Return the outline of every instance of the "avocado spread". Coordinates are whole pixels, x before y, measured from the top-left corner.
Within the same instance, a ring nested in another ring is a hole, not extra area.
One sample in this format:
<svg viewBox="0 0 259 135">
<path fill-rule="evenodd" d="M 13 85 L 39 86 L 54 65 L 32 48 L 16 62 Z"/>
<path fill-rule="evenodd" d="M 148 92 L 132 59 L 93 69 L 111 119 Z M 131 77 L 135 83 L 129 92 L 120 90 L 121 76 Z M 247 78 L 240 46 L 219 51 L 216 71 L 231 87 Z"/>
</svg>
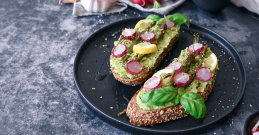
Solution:
<svg viewBox="0 0 259 135">
<path fill-rule="evenodd" d="M 156 62 L 156 60 L 163 52 L 165 48 L 167 48 L 171 40 L 177 36 L 175 35 L 178 35 L 180 31 L 180 26 L 176 25 L 174 28 L 164 30 L 154 23 L 150 23 L 146 30 L 146 31 L 153 32 L 155 35 L 155 39 L 152 43 L 157 45 L 157 51 L 154 52 L 149 54 L 138 54 L 133 52 L 133 45 L 140 43 L 145 41 L 141 40 L 139 35 L 143 32 L 143 29 L 136 28 L 137 36 L 134 40 L 121 39 L 123 38 L 121 37 L 120 36 L 119 40 L 114 42 L 115 47 L 118 43 L 123 44 L 127 46 L 127 53 L 122 57 L 118 58 L 112 57 L 110 61 L 111 68 L 113 68 L 113 71 L 119 75 L 121 77 L 127 79 L 133 79 L 138 77 L 142 75 L 142 73 L 141 73 L 137 75 L 133 75 L 127 72 L 125 68 L 126 63 L 127 63 L 132 60 L 137 60 L 142 65 L 144 69 L 149 69 L 154 67 Z"/>
<path fill-rule="evenodd" d="M 151 110 L 162 109 L 171 106 L 173 106 L 173 102 L 169 102 L 161 106 L 149 105 L 142 103 L 141 98 L 146 92 L 146 91 L 144 88 L 140 90 L 140 91 L 136 97 L 136 102 L 139 107 L 144 110 Z M 198 92 L 203 92 L 207 85 L 212 83 L 212 80 L 205 82 L 199 80 L 198 78 L 194 77 L 194 78 L 190 84 L 185 87 L 185 92 L 189 92 L 189 91 L 197 93 Z M 193 75 L 199 66 L 204 66 L 203 64 L 203 60 L 208 57 L 209 57 L 212 52 L 211 51 L 209 48 L 207 48 L 204 54 L 196 56 L 194 61 L 191 64 L 190 68 L 188 69 L 188 73 Z M 181 62 L 185 66 L 188 61 L 188 57 L 190 54 L 187 47 L 186 49 L 182 50 L 179 57 L 174 59 L 173 62 Z M 215 70 L 213 71 L 212 72 L 212 76 L 214 76 L 216 70 Z M 196 65 L 198 66 L 195 66 Z"/>
</svg>

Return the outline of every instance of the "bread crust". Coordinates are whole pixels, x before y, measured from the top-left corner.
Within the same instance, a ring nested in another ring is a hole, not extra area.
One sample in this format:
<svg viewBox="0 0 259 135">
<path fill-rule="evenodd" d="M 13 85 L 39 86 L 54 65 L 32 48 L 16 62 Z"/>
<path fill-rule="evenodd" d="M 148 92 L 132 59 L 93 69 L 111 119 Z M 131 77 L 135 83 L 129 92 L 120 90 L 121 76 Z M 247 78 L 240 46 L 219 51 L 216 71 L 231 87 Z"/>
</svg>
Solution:
<svg viewBox="0 0 259 135">
<path fill-rule="evenodd" d="M 188 116 L 188 114 L 182 106 L 183 105 L 179 104 L 175 106 L 171 106 L 161 109 L 146 111 L 141 109 L 136 103 L 136 97 L 142 88 L 136 92 L 130 101 L 128 105 L 126 113 L 130 120 L 130 123 L 137 126 L 143 126 L 152 125 L 160 123 L 167 122 L 171 120 L 174 120 Z M 212 83 L 207 85 L 204 91 L 205 92 L 198 92 L 199 95 L 206 101 L 214 86 L 216 77 L 216 71 L 214 75 L 212 78 Z"/>
<path fill-rule="evenodd" d="M 114 68 L 112 68 L 112 65 L 110 65 L 111 69 L 112 72 L 114 77 L 115 77 L 115 79 L 127 85 L 135 86 L 141 84 L 146 80 L 147 80 L 149 76 L 153 74 L 154 71 L 166 55 L 172 48 L 174 44 L 178 39 L 180 35 L 180 30 L 177 35 L 171 40 L 168 46 L 160 56 L 161 57 L 158 57 L 156 61 L 155 66 L 150 69 L 145 69 L 142 71 L 142 75 L 138 77 L 133 79 L 129 79 L 123 78 L 116 73 L 114 72 Z M 113 56 L 111 53 L 110 57 L 110 61 L 113 57 Z"/>
</svg>

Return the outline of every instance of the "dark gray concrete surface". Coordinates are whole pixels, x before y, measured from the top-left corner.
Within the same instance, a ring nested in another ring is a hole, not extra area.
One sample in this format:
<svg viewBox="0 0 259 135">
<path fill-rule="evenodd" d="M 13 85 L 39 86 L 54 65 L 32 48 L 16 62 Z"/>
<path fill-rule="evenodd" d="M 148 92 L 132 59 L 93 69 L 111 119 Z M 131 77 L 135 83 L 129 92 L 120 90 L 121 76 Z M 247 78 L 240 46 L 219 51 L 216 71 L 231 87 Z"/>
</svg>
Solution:
<svg viewBox="0 0 259 135">
<path fill-rule="evenodd" d="M 73 62 L 78 49 L 89 36 L 95 31 L 116 21 L 138 16 L 145 16 L 150 13 L 143 13 L 134 9 L 130 8 L 119 14 L 115 14 L 107 16 L 93 16 L 76 18 L 72 16 L 72 5 L 59 5 L 58 0 L 7 0 L 0 2 L 0 134 L 11 134 L 9 135 L 22 134 L 46 135 L 55 134 L 109 134 L 113 135 L 130 134 L 119 129 L 115 128 L 104 122 L 91 113 L 81 100 L 77 93 L 73 79 Z M 214 127 L 208 131 L 200 134 L 241 134 L 245 118 L 253 112 L 259 109 L 259 25 L 259 17 L 242 8 L 237 8 L 231 4 L 220 13 L 215 14 L 211 14 L 204 12 L 199 9 L 189 0 L 171 13 L 179 12 L 188 16 L 192 22 L 216 31 L 230 42 L 240 54 L 246 69 L 247 75 L 247 85 L 245 91 L 244 97 L 239 105 L 226 120 L 218 122 Z"/>
</svg>

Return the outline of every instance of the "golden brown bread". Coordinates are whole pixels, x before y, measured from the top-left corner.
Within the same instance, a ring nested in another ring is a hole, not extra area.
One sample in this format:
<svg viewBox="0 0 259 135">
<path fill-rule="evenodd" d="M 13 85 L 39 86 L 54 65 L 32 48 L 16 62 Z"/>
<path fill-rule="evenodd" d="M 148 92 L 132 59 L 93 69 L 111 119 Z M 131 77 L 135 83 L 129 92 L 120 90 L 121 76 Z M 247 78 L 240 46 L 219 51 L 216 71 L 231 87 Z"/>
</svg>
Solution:
<svg viewBox="0 0 259 135">
<path fill-rule="evenodd" d="M 180 34 L 180 31 L 170 42 L 170 43 L 166 49 L 164 49 L 164 51 L 157 59 L 154 67 L 150 69 L 144 69 L 142 72 L 141 76 L 138 77 L 133 79 L 128 79 L 120 77 L 117 73 L 114 72 L 114 70 L 110 64 L 111 70 L 112 71 L 114 78 L 115 76 L 115 79 L 127 85 L 130 85 L 135 86 L 141 84 L 148 79 L 148 78 L 152 73 L 153 75 L 153 73 L 156 68 L 160 63 L 166 55 L 172 48 L 174 44 L 178 39 Z M 110 55 L 110 60 L 112 59 L 113 55 Z"/>
<path fill-rule="evenodd" d="M 155 110 L 145 111 L 140 108 L 136 103 L 136 97 L 142 88 L 136 92 L 130 101 L 128 105 L 126 113 L 130 120 L 130 123 L 137 126 L 143 126 L 152 125 L 160 123 L 167 122 L 171 120 L 175 120 L 180 118 L 188 116 L 188 114 L 183 107 L 179 104 L 176 106 L 172 106 L 161 109 Z M 205 92 L 198 92 L 199 95 L 202 96 L 205 101 L 206 101 L 214 86 L 215 81 L 216 77 L 216 71 L 214 75 L 212 78 L 212 83 L 207 85 L 204 91 Z"/>
</svg>

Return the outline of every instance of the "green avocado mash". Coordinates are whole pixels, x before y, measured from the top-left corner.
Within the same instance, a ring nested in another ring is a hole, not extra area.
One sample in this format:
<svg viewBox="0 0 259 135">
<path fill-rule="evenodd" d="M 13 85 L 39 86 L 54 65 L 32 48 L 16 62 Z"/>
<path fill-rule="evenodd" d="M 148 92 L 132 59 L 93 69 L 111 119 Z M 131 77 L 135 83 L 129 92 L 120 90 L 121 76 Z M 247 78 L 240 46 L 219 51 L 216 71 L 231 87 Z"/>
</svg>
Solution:
<svg viewBox="0 0 259 135">
<path fill-rule="evenodd" d="M 169 45 L 170 41 L 178 35 L 180 31 L 180 26 L 175 26 L 174 28 L 168 29 L 163 32 L 163 31 L 158 25 L 154 25 L 146 30 L 155 33 L 156 38 L 155 39 L 152 43 L 157 45 L 158 50 L 155 52 L 148 54 L 138 54 L 134 53 L 132 48 L 133 46 L 134 45 L 138 43 L 143 42 L 138 35 L 133 41 L 129 40 L 121 39 L 121 36 L 118 41 L 115 41 L 115 47 L 120 40 L 120 44 L 125 44 L 127 47 L 127 52 L 123 57 L 117 58 L 113 57 L 110 61 L 111 68 L 113 68 L 113 71 L 119 75 L 121 77 L 127 79 L 133 79 L 137 77 L 142 75 L 142 73 L 141 73 L 137 75 L 133 75 L 127 72 L 125 68 L 126 63 L 127 63 L 132 60 L 138 60 L 143 67 L 144 69 L 148 69 L 154 67 L 156 60 L 163 52 L 165 48 Z M 139 32 L 144 30 L 142 30 L 136 29 L 137 33 L 141 33 Z"/>
<path fill-rule="evenodd" d="M 165 108 L 174 105 L 173 102 L 169 102 L 164 105 L 158 106 L 153 105 L 149 105 L 142 103 L 141 98 L 146 92 L 145 88 L 144 90 L 143 88 L 138 94 L 136 97 L 136 102 L 139 107 L 144 110 L 153 110 Z M 194 93 L 200 92 L 204 92 L 205 87 L 206 89 L 207 84 L 211 84 L 212 82 L 211 80 L 207 82 L 200 81 L 200 80 L 195 77 L 194 78 L 190 84 L 185 88 L 185 92 L 196 92 Z M 196 56 L 195 60 L 191 64 L 190 68 L 188 69 L 188 73 L 193 74 L 194 71 L 196 71 L 199 66 L 203 64 L 202 60 L 205 58 L 206 58 L 212 53 L 210 49 L 208 47 L 204 55 L 203 54 L 203 58 L 202 55 L 200 55 Z M 179 57 L 174 59 L 173 62 L 181 62 L 183 65 L 187 63 L 187 59 L 189 54 L 188 47 L 186 49 L 182 50 Z M 216 70 L 214 71 L 212 71 L 212 76 L 214 75 Z M 196 65 L 200 65 L 197 67 L 194 65 Z"/>
<path fill-rule="evenodd" d="M 194 93 L 200 92 L 204 92 L 205 89 L 207 85 L 212 83 L 212 82 L 211 80 L 206 82 L 201 81 L 196 77 L 195 77 L 190 85 L 187 87 L 185 89 L 186 92 L 196 92 Z M 209 49 L 211 48 L 207 48 L 204 58 L 206 58 L 213 52 Z M 214 76 L 216 70 L 214 71 L 212 71 L 212 76 Z"/>
</svg>

